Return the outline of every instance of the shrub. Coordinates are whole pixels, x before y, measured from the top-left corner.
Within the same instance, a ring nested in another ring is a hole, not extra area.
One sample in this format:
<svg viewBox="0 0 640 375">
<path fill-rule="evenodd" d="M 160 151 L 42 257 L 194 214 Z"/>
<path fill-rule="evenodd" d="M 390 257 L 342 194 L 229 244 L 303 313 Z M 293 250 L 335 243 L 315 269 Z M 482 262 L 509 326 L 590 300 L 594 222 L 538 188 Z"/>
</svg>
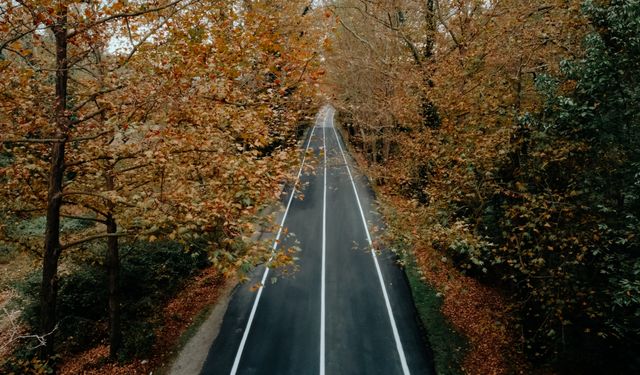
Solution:
<svg viewBox="0 0 640 375">
<path fill-rule="evenodd" d="M 459 242 L 450 249 L 464 258 L 466 268 L 484 269 L 513 293 L 520 313 L 527 352 L 539 362 L 553 362 L 568 372 L 634 373 L 640 371 L 640 362 L 636 355 L 640 347 L 640 285 L 637 281 L 640 273 L 639 240 L 638 236 L 640 197 L 638 180 L 640 161 L 640 63 L 640 4 L 631 1 L 587 2 L 582 9 L 594 28 L 584 41 L 585 53 L 581 59 L 562 62 L 562 75 L 555 77 L 541 75 L 537 77 L 537 88 L 546 100 L 539 112 L 523 116 L 517 125 L 519 133 L 514 136 L 509 157 L 500 166 L 494 192 L 487 194 L 500 208 L 479 217 L 466 217 L 465 222 L 477 222 L 474 233 L 477 238 L 487 238 L 497 245 L 486 247 Z"/>
<path fill-rule="evenodd" d="M 185 280 L 209 264 L 204 244 L 195 244 L 186 249 L 180 244 L 173 242 L 135 242 L 122 245 L 121 254 L 121 287 L 123 339 L 122 360 L 147 354 L 152 347 L 155 339 L 154 330 L 158 322 L 157 316 L 162 304 L 178 290 Z M 70 267 L 71 271 L 61 277 L 59 287 L 57 313 L 59 324 L 56 336 L 60 352 L 72 352 L 86 348 L 99 341 L 106 339 L 108 326 L 106 270 L 102 264 L 89 264 L 77 263 Z M 33 330 L 38 326 L 39 307 L 38 298 L 41 279 L 41 272 L 35 272 L 26 279 L 16 285 L 21 294 L 22 318 Z M 21 355 L 25 361 L 30 361 L 34 352 L 22 350 Z"/>
<path fill-rule="evenodd" d="M 144 321 L 140 322 L 134 322 L 128 322 L 123 330 L 123 338 L 122 347 L 119 358 L 124 361 L 130 358 L 138 358 L 143 357 L 149 354 L 155 341 L 155 327 L 153 322 Z"/>
</svg>

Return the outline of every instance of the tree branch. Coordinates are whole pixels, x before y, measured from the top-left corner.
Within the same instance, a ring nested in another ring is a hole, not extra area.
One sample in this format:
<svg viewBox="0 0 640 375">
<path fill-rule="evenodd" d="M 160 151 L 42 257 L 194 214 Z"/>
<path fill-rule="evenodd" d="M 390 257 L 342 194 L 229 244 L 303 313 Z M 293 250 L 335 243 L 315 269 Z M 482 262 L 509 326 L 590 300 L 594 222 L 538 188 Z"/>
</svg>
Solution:
<svg viewBox="0 0 640 375">
<path fill-rule="evenodd" d="M 26 56 L 20 52 L 16 50 L 9 47 L 5 47 L 4 49 L 9 52 L 13 53 L 19 57 L 28 65 L 36 71 L 41 70 L 39 67 L 35 66 L 28 56 Z"/>
<path fill-rule="evenodd" d="M 72 125 L 76 125 L 83 122 L 87 121 L 100 114 L 104 113 L 106 109 L 102 108 L 82 118 L 75 120 L 70 123 Z M 88 140 L 97 138 L 101 135 L 99 135 L 95 137 L 90 137 L 83 140 Z M 76 138 L 71 141 L 77 141 L 81 140 L 80 138 Z M 110 131 L 106 131 L 106 132 L 101 133 L 102 135 L 107 133 Z"/>
<path fill-rule="evenodd" d="M 114 130 L 107 130 L 105 131 L 92 136 L 81 137 L 75 138 L 70 139 L 69 142 L 74 142 L 92 140 L 96 139 L 107 134 L 108 134 Z M 104 111 L 104 109 L 97 112 L 93 114 L 92 113 L 92 117 L 99 114 Z"/>
<path fill-rule="evenodd" d="M 80 203 L 72 201 L 67 200 L 63 200 L 63 204 L 68 205 L 73 205 L 83 207 L 93 211 L 94 212 L 106 218 L 108 216 L 107 213 L 95 207 L 85 203 Z"/>
<path fill-rule="evenodd" d="M 61 194 L 64 197 L 75 195 L 95 197 L 103 200 L 106 202 L 126 206 L 131 208 L 135 208 L 136 206 L 132 204 L 122 201 L 114 201 L 109 198 L 104 196 L 97 193 L 77 191 L 68 191 Z"/>
<path fill-rule="evenodd" d="M 287 90 L 291 89 L 296 87 L 298 83 L 300 83 L 307 69 L 309 64 L 317 55 L 316 51 L 315 53 L 314 51 L 313 56 L 306 60 L 300 75 L 295 83 L 289 86 L 287 86 Z"/>
<path fill-rule="evenodd" d="M 238 102 L 234 102 L 230 101 L 225 98 L 222 98 L 210 96 L 202 96 L 202 98 L 212 101 L 214 101 L 222 104 L 235 106 L 240 107 L 244 107 L 252 105 L 257 105 L 255 104 L 251 104 Z"/>
<path fill-rule="evenodd" d="M 151 163 L 144 163 L 140 165 L 136 165 L 131 167 L 125 168 L 121 170 L 116 170 L 115 172 L 119 173 L 123 173 L 146 167 L 147 166 L 151 165 Z"/>
<path fill-rule="evenodd" d="M 75 195 L 81 195 L 94 197 L 102 199 L 106 201 L 110 201 L 110 199 L 97 193 L 88 192 L 74 191 L 66 191 L 68 192 L 63 192 L 62 195 L 63 197 Z"/>
<path fill-rule="evenodd" d="M 149 13 L 158 12 L 162 10 L 166 9 L 185 0 L 176 0 L 155 8 L 147 9 L 142 9 L 135 11 L 124 13 L 115 14 L 110 16 L 105 17 L 96 21 L 91 24 L 72 31 L 68 35 L 68 39 L 71 39 L 81 33 L 97 26 L 113 20 L 124 18 L 140 16 Z"/>
<path fill-rule="evenodd" d="M 63 142 L 67 140 L 63 138 L 31 139 L 27 139 L 16 139 L 4 140 L 0 140 L 0 143 L 48 143 Z"/>
<path fill-rule="evenodd" d="M 133 47 L 132 49 L 123 62 L 119 63 L 117 66 L 109 70 L 112 72 L 122 67 L 128 63 L 143 43 L 155 33 L 162 27 L 166 25 L 169 19 L 174 15 L 181 9 L 176 9 L 167 17 L 165 17 L 163 21 L 154 28 L 144 35 L 142 39 L 136 44 L 133 43 L 133 39 L 131 34 L 131 30 L 127 18 L 127 28 L 129 36 L 130 42 Z"/>
<path fill-rule="evenodd" d="M 106 224 L 106 221 L 101 219 L 95 218 L 86 217 L 70 215 L 61 214 L 60 216 L 62 217 L 79 220 L 90 221 L 98 222 L 104 224 Z"/>
<path fill-rule="evenodd" d="M 79 240 L 74 241 L 61 245 L 61 250 L 65 250 L 71 247 L 77 246 L 84 243 L 98 239 L 110 237 L 118 237 L 129 236 L 134 235 L 134 233 L 122 232 L 118 232 L 116 233 L 106 233 L 98 234 L 86 237 Z"/>
<path fill-rule="evenodd" d="M 336 17 L 341 26 L 342 26 L 357 39 L 368 47 L 372 51 L 376 50 L 373 47 L 370 42 L 363 38 L 350 28 L 343 22 L 341 18 L 337 17 Z"/>
<path fill-rule="evenodd" d="M 49 332 L 45 334 L 41 335 L 19 335 L 18 333 L 20 330 L 18 326 L 9 312 L 3 306 L 3 311 L 6 316 L 11 326 L 12 331 L 10 336 L 7 341 L 0 345 L 0 349 L 4 349 L 13 342 L 19 340 L 32 339 L 36 339 L 39 344 L 31 349 L 35 349 L 46 345 L 46 341 L 47 337 L 53 334 L 58 328 L 58 324 Z"/>
<path fill-rule="evenodd" d="M 7 40 L 0 45 L 0 53 L 8 46 L 12 43 L 38 30 L 38 26 L 34 26 L 36 27 L 31 28 L 26 31 L 15 36 Z"/>
<path fill-rule="evenodd" d="M 86 99 L 71 110 L 71 112 L 76 112 L 82 108 L 87 104 L 93 101 L 98 97 L 105 94 L 115 91 L 116 91 L 125 87 L 124 85 L 119 85 L 119 86 L 107 89 L 104 89 L 99 91 L 92 94 Z"/>
</svg>

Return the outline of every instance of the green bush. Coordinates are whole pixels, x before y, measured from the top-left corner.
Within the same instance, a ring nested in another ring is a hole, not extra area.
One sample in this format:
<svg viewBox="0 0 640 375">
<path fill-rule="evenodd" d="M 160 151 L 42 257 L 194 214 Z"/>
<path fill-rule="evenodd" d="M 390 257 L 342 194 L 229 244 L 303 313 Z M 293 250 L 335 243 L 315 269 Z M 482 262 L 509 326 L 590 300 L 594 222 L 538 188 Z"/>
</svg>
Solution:
<svg viewBox="0 0 640 375">
<path fill-rule="evenodd" d="M 8 264 L 14 257 L 14 249 L 9 246 L 5 244 L 0 244 L 0 264 Z"/>
<path fill-rule="evenodd" d="M 147 354 L 152 347 L 155 339 L 154 332 L 158 320 L 157 316 L 163 302 L 174 295 L 184 281 L 209 264 L 206 248 L 203 244 L 196 244 L 185 250 L 183 245 L 173 242 L 135 242 L 121 246 L 121 284 L 123 345 L 121 359 L 126 359 Z M 80 263 L 72 265 L 70 273 L 60 276 L 57 311 L 59 324 L 56 338 L 60 352 L 72 352 L 86 348 L 92 344 L 107 339 L 108 311 L 106 270 L 103 264 L 85 264 Z M 38 298 L 42 273 L 35 272 L 16 286 L 21 295 L 22 319 L 35 330 L 38 325 L 39 307 Z M 28 352 L 22 355 L 26 361 L 35 353 Z M 27 347 L 33 343 L 24 343 Z"/>
<path fill-rule="evenodd" d="M 58 327 L 56 338 L 57 342 L 63 351 L 74 351 L 82 349 L 104 337 L 104 331 L 101 327 L 107 312 L 106 308 L 107 304 L 106 300 L 105 279 L 104 271 L 99 267 L 93 266 L 75 267 L 74 272 L 60 278 L 57 303 Z M 33 330 L 37 330 L 39 315 L 39 295 L 41 280 L 41 272 L 34 272 L 16 286 L 21 295 L 22 319 Z M 33 346 L 35 342 L 27 342 L 24 346 Z"/>
<path fill-rule="evenodd" d="M 593 29 L 584 41 L 585 53 L 580 59 L 562 62 L 562 75 L 557 77 L 538 75 L 536 84 L 545 101 L 539 112 L 524 115 L 516 125 L 509 157 L 500 168 L 495 184 L 501 188 L 487 193 L 492 209 L 479 217 L 465 216 L 465 222 L 476 223 L 474 234 L 478 239 L 487 238 L 493 246 L 482 246 L 461 242 L 454 243 L 449 250 L 478 275 L 485 273 L 515 296 L 520 314 L 526 350 L 534 360 L 544 363 L 551 362 L 566 373 L 639 373 L 640 363 L 637 354 L 640 349 L 640 236 L 640 108 L 640 2 L 626 0 L 615 0 L 607 2 L 586 1 L 582 9 Z"/>
<path fill-rule="evenodd" d="M 132 300 L 141 300 L 147 298 L 157 299 L 165 295 L 173 293 L 180 285 L 179 281 L 208 265 L 207 253 L 199 248 L 192 246 L 190 251 L 184 251 L 182 245 L 174 242 L 164 242 L 144 243 L 138 242 L 133 244 L 123 246 L 121 253 L 122 259 L 122 285 L 125 286 L 123 293 Z"/>
<path fill-rule="evenodd" d="M 46 221 L 46 216 L 40 216 L 9 223 L 8 230 L 11 235 L 16 236 L 38 237 L 43 235 L 45 231 Z M 61 218 L 61 232 L 70 232 L 79 231 L 90 227 L 94 225 L 94 222 L 86 220 L 82 220 L 66 218 Z"/>
<path fill-rule="evenodd" d="M 128 322 L 123 330 L 123 339 L 121 351 L 119 355 L 120 360 L 124 361 L 130 358 L 138 358 L 143 357 L 149 354 L 155 341 L 155 326 L 153 322 L 143 321 L 141 322 Z"/>
<path fill-rule="evenodd" d="M 13 155 L 3 150 L 0 150 L 0 167 L 6 167 L 11 165 L 14 161 Z"/>
<path fill-rule="evenodd" d="M 30 355 L 29 358 L 19 358 L 15 356 L 9 360 L 0 367 L 6 375 L 45 375 L 54 373 L 53 369 L 48 361 L 42 361 Z"/>
</svg>

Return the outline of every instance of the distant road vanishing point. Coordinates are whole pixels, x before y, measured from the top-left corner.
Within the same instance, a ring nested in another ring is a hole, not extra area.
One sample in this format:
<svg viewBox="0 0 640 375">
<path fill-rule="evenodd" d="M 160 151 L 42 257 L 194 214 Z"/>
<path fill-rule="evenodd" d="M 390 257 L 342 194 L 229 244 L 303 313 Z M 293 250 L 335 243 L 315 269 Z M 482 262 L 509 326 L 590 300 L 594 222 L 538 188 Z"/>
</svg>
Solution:
<svg viewBox="0 0 640 375">
<path fill-rule="evenodd" d="M 295 199 L 301 193 L 292 187 L 284 202 L 286 209 L 281 219 L 281 228 L 286 228 L 290 235 L 286 236 L 280 230 L 274 243 L 274 251 L 293 246 L 300 247 L 298 269 L 293 275 L 278 275 L 279 271 L 263 267 L 258 269 L 253 280 L 237 288 L 226 312 L 219 335 L 211 346 L 201 374 L 265 374 L 274 375 L 339 374 L 424 375 L 435 374 L 430 352 L 423 336 L 407 282 L 393 255 L 387 251 L 373 251 L 369 226 L 379 221 L 373 210 L 373 195 L 364 177 L 358 174 L 334 125 L 335 109 L 326 105 L 317 115 L 315 126 L 309 131 L 304 143 L 305 151 L 313 150 L 318 159 L 316 174 L 303 174 L 304 157 L 301 162 L 298 186 L 304 186 L 304 199 Z M 262 285 L 257 291 L 250 288 L 258 283 Z M 269 282 L 275 275 L 277 282 Z"/>
</svg>

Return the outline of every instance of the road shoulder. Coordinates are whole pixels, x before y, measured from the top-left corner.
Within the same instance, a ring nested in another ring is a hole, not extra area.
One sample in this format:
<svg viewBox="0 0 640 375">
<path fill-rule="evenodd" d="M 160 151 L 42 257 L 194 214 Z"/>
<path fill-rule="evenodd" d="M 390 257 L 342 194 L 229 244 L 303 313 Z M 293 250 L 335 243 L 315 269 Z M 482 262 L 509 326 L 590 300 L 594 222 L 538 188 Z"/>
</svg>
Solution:
<svg viewBox="0 0 640 375">
<path fill-rule="evenodd" d="M 220 330 L 225 312 L 238 283 L 236 279 L 228 279 L 225 284 L 219 298 L 213 306 L 206 319 L 197 329 L 195 333 L 186 343 L 172 364 L 168 372 L 169 375 L 196 375 L 200 373 L 208 354 L 210 346 L 217 336 Z"/>
</svg>

